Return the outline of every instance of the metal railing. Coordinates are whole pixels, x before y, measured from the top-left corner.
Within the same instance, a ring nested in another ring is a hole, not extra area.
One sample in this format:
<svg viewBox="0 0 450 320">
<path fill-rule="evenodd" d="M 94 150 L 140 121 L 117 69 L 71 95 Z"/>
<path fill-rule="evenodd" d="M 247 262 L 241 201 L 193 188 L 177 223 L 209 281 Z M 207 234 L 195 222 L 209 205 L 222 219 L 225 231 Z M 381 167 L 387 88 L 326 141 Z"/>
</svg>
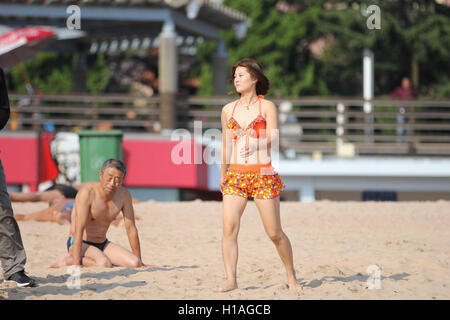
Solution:
<svg viewBox="0 0 450 320">
<path fill-rule="evenodd" d="M 319 153 L 326 154 L 338 154 L 341 146 L 347 146 L 356 155 L 409 155 L 450 156 L 450 100 L 371 100 L 371 112 L 365 112 L 364 100 L 352 98 L 288 98 L 271 100 L 279 107 L 280 143 L 282 151 L 288 155 Z M 9 124 L 9 130 L 34 130 L 42 128 L 58 131 L 71 131 L 80 129 L 103 128 L 114 128 L 121 129 L 125 132 L 150 132 L 157 133 L 161 131 L 159 97 L 144 98 L 127 95 L 45 95 L 41 97 L 16 94 L 10 94 L 12 115 Z M 220 118 L 222 106 L 234 99 L 228 96 L 212 97 L 198 97 L 191 96 L 177 98 L 177 127 L 193 130 L 194 121 L 201 121 L 203 129 L 212 128 L 221 129 Z"/>
</svg>

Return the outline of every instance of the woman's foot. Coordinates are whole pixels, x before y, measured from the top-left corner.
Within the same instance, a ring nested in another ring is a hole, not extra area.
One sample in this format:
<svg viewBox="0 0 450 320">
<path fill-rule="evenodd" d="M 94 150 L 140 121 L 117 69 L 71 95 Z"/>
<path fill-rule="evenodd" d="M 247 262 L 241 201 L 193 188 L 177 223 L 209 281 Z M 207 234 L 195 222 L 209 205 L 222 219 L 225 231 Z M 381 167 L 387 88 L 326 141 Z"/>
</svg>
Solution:
<svg viewBox="0 0 450 320">
<path fill-rule="evenodd" d="M 295 280 L 290 281 L 288 284 L 289 291 L 294 292 L 302 292 L 303 290 L 303 286 L 294 279 Z"/>
<path fill-rule="evenodd" d="M 238 288 L 237 283 L 236 281 L 227 281 L 224 286 L 218 287 L 219 288 L 215 288 L 212 290 L 216 293 L 220 293 L 227 292 L 234 290 Z"/>
</svg>

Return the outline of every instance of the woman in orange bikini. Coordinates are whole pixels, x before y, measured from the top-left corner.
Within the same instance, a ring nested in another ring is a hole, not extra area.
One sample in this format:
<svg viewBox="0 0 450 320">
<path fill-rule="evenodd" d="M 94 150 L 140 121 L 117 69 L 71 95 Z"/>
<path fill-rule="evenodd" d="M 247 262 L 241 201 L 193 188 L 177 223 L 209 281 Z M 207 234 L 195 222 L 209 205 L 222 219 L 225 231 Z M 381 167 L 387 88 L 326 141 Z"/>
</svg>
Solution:
<svg viewBox="0 0 450 320">
<path fill-rule="evenodd" d="M 278 120 L 276 106 L 270 101 L 262 98 L 269 88 L 269 82 L 258 63 L 250 59 L 245 59 L 236 63 L 232 68 L 235 90 L 240 95 L 239 99 L 224 106 L 221 117 L 222 129 L 222 159 L 220 188 L 223 195 L 223 230 L 222 251 L 226 274 L 226 282 L 224 286 L 214 289 L 215 292 L 226 292 L 237 288 L 236 274 L 238 254 L 238 247 L 237 240 L 240 224 L 240 220 L 246 206 L 249 196 L 253 198 L 261 217 L 266 233 L 273 242 L 286 269 L 289 289 L 294 291 L 303 287 L 296 281 L 291 244 L 289 240 L 282 230 L 280 219 L 280 202 L 279 197 L 285 186 L 280 177 L 272 168 L 270 154 L 271 142 L 277 142 L 278 132 Z"/>
</svg>

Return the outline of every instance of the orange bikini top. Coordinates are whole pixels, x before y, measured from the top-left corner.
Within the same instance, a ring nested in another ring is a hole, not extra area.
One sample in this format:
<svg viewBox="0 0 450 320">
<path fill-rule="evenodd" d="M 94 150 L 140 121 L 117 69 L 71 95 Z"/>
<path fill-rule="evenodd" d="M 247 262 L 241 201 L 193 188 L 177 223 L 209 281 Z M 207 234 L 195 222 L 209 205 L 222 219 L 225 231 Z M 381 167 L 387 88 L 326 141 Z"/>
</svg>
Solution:
<svg viewBox="0 0 450 320">
<path fill-rule="evenodd" d="M 255 138 L 265 137 L 266 119 L 262 116 L 261 111 L 261 102 L 260 98 L 263 96 L 258 95 L 259 105 L 259 114 L 245 129 L 241 127 L 234 117 L 233 118 L 234 111 L 240 99 L 237 100 L 234 106 L 231 116 L 227 122 L 227 127 L 231 130 L 233 139 L 236 140 L 245 135 L 248 135 Z"/>
</svg>

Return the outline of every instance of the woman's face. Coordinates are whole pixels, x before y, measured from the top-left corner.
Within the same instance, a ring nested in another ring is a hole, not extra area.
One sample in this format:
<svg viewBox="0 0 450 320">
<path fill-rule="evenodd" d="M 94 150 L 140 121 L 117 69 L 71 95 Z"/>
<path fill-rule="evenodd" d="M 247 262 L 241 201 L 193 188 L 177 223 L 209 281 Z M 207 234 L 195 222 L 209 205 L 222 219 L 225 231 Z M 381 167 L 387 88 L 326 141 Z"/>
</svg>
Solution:
<svg viewBox="0 0 450 320">
<path fill-rule="evenodd" d="M 239 66 L 235 69 L 234 78 L 234 85 L 238 93 L 245 93 L 255 89 L 255 87 L 257 82 L 257 79 L 252 79 L 251 75 L 248 71 L 246 67 Z"/>
</svg>

